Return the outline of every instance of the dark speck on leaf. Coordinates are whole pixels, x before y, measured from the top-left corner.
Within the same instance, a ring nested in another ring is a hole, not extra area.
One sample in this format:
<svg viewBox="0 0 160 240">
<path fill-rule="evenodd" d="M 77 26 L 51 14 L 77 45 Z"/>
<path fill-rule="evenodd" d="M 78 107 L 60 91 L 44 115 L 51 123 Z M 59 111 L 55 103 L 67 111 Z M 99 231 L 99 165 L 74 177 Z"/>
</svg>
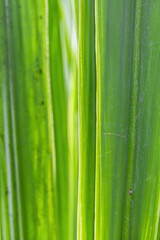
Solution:
<svg viewBox="0 0 160 240">
<path fill-rule="evenodd" d="M 132 193 L 132 189 L 129 189 L 129 194 L 131 197 Z"/>
<path fill-rule="evenodd" d="M 43 19 L 43 16 L 39 16 L 40 19 Z"/>
<path fill-rule="evenodd" d="M 44 105 L 44 101 L 42 99 L 41 104 L 42 105 Z"/>
<path fill-rule="evenodd" d="M 8 189 L 5 191 L 5 195 L 8 195 L 9 193 Z"/>
<path fill-rule="evenodd" d="M 39 74 L 42 74 L 42 69 L 41 68 L 38 70 Z"/>
</svg>

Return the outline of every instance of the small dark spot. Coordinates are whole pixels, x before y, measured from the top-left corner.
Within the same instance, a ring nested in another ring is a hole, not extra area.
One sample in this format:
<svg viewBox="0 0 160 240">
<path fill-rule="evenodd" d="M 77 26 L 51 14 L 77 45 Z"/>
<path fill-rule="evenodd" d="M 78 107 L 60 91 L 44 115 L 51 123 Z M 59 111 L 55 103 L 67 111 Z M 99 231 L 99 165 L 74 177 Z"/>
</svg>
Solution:
<svg viewBox="0 0 160 240">
<path fill-rule="evenodd" d="M 41 103 L 41 105 L 44 105 L 44 100 L 42 100 Z"/>
<path fill-rule="evenodd" d="M 42 74 L 42 70 L 41 67 L 38 71 L 39 74 Z"/>
<path fill-rule="evenodd" d="M 43 19 L 43 16 L 39 16 L 40 19 Z"/>
<path fill-rule="evenodd" d="M 129 194 L 131 197 L 132 193 L 132 189 L 129 189 Z"/>
<path fill-rule="evenodd" d="M 21 8 L 21 5 L 18 5 L 18 8 Z"/>
<path fill-rule="evenodd" d="M 7 189 L 5 192 L 6 197 L 9 193 L 9 190 Z"/>
</svg>

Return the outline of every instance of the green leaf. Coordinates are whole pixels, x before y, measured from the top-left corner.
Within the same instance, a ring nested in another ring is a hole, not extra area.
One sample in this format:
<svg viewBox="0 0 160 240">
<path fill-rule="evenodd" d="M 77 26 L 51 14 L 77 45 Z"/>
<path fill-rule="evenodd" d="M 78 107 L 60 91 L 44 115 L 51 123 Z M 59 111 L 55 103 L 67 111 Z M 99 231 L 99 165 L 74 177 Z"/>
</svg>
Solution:
<svg viewBox="0 0 160 240">
<path fill-rule="evenodd" d="M 108 240 L 160 240 L 160 129 L 159 125 L 160 115 L 160 62 L 159 58 L 160 50 L 160 4 L 158 0 L 100 0 L 34 0 L 0 0 L 0 180 L 0 240 L 7 240 Z"/>
<path fill-rule="evenodd" d="M 78 228 L 77 239 L 82 240 L 84 239 L 91 240 L 94 238 L 94 206 L 95 184 L 95 174 L 96 134 L 96 76 L 95 53 L 95 13 L 94 15 L 95 8 L 94 1 L 90 1 L 80 0 L 80 14 L 79 37 L 79 76 L 78 74 L 79 80 L 78 86 L 79 98 L 78 102 L 79 118 L 79 172 L 78 207 Z"/>
<path fill-rule="evenodd" d="M 72 74 L 73 78 L 70 79 L 69 102 L 68 100 L 69 107 L 68 116 L 68 133 L 69 153 L 69 235 L 68 239 L 72 240 L 76 239 L 77 233 L 77 209 L 78 189 L 78 88 L 78 84 L 76 59 L 74 59 L 74 63 L 75 63 L 72 67 Z"/>
<path fill-rule="evenodd" d="M 158 239 L 157 236 L 159 216 L 160 194 L 159 185 L 160 158 L 158 150 L 159 146 L 159 114 L 160 100 L 159 93 L 160 87 L 159 82 L 159 39 L 160 35 L 159 31 L 160 23 L 158 15 L 160 8 L 159 1 L 130 1 L 126 2 L 122 1 L 100 1 L 96 0 L 96 43 L 97 75 L 97 141 L 96 164 L 96 201 L 95 224 L 95 239 Z M 128 194 L 131 188 L 132 195 Z"/>
<path fill-rule="evenodd" d="M 54 148 L 53 127 L 53 119 L 50 92 L 50 84 L 48 66 L 48 43 L 47 39 L 48 31 L 46 15 L 47 7 L 46 2 L 42 0 L 38 2 L 28 1 L 6 1 L 0 0 L 2 25 L 1 32 L 1 88 L 1 97 L 3 105 L 1 109 L 2 117 L 1 127 L 2 131 L 1 136 L 1 149 L 3 149 L 1 160 L 1 204 L 2 240 L 33 239 L 57 239 L 57 228 L 56 185 L 55 152 Z"/>
<path fill-rule="evenodd" d="M 69 199 L 68 190 L 69 186 L 68 154 L 68 148 L 67 125 L 67 94 L 66 89 L 64 68 L 63 64 L 62 47 L 62 39 L 61 41 L 60 14 L 59 1 L 55 0 L 49 0 L 49 4 L 48 8 L 49 12 L 49 46 L 50 66 L 51 88 L 52 102 L 54 121 L 55 150 L 56 152 L 56 165 L 57 187 L 57 193 L 58 215 L 59 239 L 68 239 L 68 231 L 69 217 L 68 213 L 69 209 Z"/>
</svg>

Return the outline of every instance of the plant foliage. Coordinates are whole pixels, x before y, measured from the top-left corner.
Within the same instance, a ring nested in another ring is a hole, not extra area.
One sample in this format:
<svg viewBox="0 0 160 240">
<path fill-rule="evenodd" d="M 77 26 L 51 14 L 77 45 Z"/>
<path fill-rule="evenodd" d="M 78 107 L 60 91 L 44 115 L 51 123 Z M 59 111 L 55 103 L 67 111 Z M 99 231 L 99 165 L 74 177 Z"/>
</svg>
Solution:
<svg viewBox="0 0 160 240">
<path fill-rule="evenodd" d="M 160 4 L 158 0 L 44 0 L 0 0 L 0 240 L 122 240 L 160 240 L 160 234 L 160 124 L 160 62 L 159 58 L 160 48 Z"/>
</svg>

